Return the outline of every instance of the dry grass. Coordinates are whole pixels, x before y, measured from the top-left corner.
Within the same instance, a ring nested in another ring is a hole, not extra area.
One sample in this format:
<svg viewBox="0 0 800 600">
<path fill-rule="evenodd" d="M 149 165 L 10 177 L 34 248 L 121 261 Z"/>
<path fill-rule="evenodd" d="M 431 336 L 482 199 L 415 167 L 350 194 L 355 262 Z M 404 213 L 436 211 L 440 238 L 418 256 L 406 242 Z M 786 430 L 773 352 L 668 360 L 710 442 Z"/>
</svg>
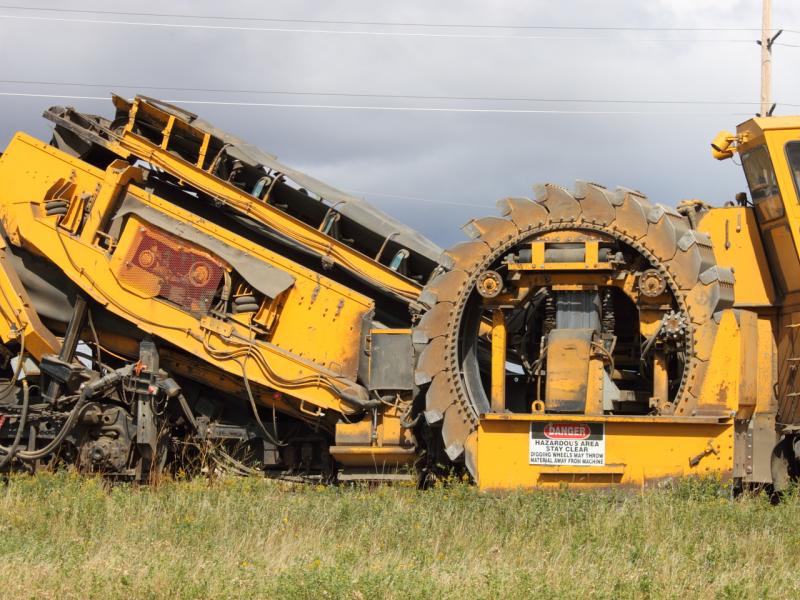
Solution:
<svg viewBox="0 0 800 600">
<path fill-rule="evenodd" d="M 734 598 L 797 597 L 800 586 L 800 498 L 791 497 L 777 507 L 760 497 L 729 501 L 726 490 L 713 482 L 684 482 L 670 489 L 633 493 L 536 492 L 487 495 L 461 483 L 421 493 L 409 487 L 350 488 L 294 486 L 253 479 L 165 483 L 151 490 L 121 486 L 108 490 L 100 480 L 62 474 L 15 478 L 0 493 L 0 596 L 7 598 L 426 598 L 633 597 Z"/>
</svg>

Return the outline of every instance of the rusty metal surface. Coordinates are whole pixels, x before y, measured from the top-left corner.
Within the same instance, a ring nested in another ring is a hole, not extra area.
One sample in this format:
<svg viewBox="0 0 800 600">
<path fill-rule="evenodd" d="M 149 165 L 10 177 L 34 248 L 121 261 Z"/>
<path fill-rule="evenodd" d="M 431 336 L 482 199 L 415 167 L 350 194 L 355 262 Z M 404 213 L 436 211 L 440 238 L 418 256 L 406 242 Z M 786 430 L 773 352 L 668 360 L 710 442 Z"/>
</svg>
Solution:
<svg viewBox="0 0 800 600">
<path fill-rule="evenodd" d="M 212 236 L 199 231 L 188 224 L 172 218 L 159 211 L 145 205 L 128 195 L 113 219 L 122 221 L 131 213 L 164 230 L 169 231 L 198 245 L 214 253 L 232 266 L 256 289 L 270 298 L 274 298 L 294 284 L 295 279 L 292 275 L 260 260 L 255 259 L 243 250 L 223 243 Z"/>
<path fill-rule="evenodd" d="M 557 329 L 552 331 L 548 340 L 548 369 L 546 385 L 546 396 L 548 400 L 548 409 L 554 412 L 581 413 L 586 410 L 589 363 L 592 354 L 591 344 L 595 331 L 591 329 Z"/>
<path fill-rule="evenodd" d="M 370 334 L 369 357 L 369 376 L 368 389 L 375 390 L 410 391 L 414 388 L 413 357 L 413 350 L 410 331 L 378 330 L 372 330 Z"/>
</svg>

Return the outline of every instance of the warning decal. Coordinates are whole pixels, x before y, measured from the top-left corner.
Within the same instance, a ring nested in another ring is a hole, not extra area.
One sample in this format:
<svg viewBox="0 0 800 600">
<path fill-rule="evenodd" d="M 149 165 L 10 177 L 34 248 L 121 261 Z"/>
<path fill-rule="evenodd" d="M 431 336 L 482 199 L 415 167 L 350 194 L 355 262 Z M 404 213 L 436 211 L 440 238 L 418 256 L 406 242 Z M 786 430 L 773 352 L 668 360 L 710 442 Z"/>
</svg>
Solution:
<svg viewBox="0 0 800 600">
<path fill-rule="evenodd" d="M 562 465 L 585 466 L 605 466 L 605 439 L 603 423 L 547 422 L 532 422 L 530 427 L 529 456 L 529 465 Z"/>
</svg>

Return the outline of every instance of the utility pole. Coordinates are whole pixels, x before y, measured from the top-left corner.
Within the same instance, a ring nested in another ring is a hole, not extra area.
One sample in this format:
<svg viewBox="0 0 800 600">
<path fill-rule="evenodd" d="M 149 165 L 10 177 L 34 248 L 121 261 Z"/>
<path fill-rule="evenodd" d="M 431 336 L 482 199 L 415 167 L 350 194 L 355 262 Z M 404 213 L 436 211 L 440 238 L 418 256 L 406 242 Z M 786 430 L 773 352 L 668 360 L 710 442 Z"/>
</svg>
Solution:
<svg viewBox="0 0 800 600">
<path fill-rule="evenodd" d="M 770 39 L 771 21 L 771 0 L 763 0 L 762 9 L 762 30 L 760 43 L 761 49 L 761 81 L 760 114 L 763 117 L 769 115 L 771 106 L 771 54 L 772 40 Z"/>
<path fill-rule="evenodd" d="M 761 47 L 761 84 L 760 111 L 759 115 L 763 117 L 771 115 L 775 105 L 772 103 L 771 92 L 772 52 L 772 47 L 776 39 L 780 36 L 783 31 L 782 29 L 778 30 L 774 36 L 770 36 L 771 32 L 771 0 L 762 0 L 762 28 L 761 39 L 757 42 Z"/>
</svg>

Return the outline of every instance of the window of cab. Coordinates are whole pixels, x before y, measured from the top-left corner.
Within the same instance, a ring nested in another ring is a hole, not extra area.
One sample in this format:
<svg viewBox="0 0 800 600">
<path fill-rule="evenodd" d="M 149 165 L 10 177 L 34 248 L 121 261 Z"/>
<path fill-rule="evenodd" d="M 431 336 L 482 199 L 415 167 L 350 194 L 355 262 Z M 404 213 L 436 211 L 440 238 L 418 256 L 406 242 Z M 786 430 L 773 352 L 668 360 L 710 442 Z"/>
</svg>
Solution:
<svg viewBox="0 0 800 600">
<path fill-rule="evenodd" d="M 742 154 L 742 164 L 750 191 L 753 202 L 757 203 L 772 196 L 778 195 L 778 186 L 773 167 L 768 152 L 764 146 L 758 146 L 747 152 Z"/>
<path fill-rule="evenodd" d="M 765 146 L 758 146 L 741 154 L 743 168 L 755 209 L 760 222 L 770 221 L 784 216 L 784 212 L 777 181 L 769 153 Z"/>
<path fill-rule="evenodd" d="M 787 158 L 792 176 L 795 184 L 795 188 L 798 198 L 800 198 L 800 141 L 791 141 L 786 144 L 785 149 Z"/>
</svg>

